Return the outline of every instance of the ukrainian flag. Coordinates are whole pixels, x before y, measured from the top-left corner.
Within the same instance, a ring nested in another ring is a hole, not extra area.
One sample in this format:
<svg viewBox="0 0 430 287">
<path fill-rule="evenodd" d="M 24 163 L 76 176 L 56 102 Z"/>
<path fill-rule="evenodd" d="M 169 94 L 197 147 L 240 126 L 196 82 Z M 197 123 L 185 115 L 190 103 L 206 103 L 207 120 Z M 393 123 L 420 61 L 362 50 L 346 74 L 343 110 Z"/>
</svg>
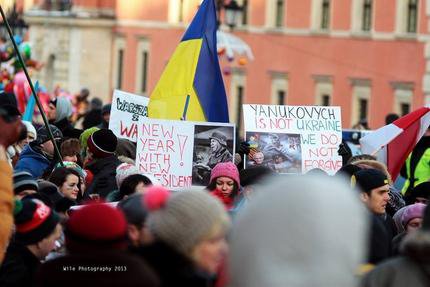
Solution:
<svg viewBox="0 0 430 287">
<path fill-rule="evenodd" d="M 186 119 L 192 121 L 229 122 L 226 94 L 219 64 L 216 45 L 217 20 L 214 0 L 204 0 L 192 22 L 175 51 L 151 95 L 148 108 L 149 117 L 154 118 L 179 120 L 182 116 L 187 97 L 189 95 L 189 102 Z"/>
</svg>

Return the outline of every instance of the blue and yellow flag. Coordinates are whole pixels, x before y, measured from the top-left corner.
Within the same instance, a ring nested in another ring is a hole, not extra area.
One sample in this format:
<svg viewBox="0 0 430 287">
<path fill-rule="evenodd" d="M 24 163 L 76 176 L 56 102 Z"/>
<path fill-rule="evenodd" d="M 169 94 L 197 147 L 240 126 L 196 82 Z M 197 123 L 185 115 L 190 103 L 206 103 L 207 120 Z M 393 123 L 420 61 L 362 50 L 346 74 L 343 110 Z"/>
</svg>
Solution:
<svg viewBox="0 0 430 287">
<path fill-rule="evenodd" d="M 225 90 L 217 54 L 216 41 L 217 20 L 214 0 L 204 0 L 192 22 L 175 51 L 151 95 L 148 108 L 149 117 L 154 118 L 179 120 L 183 115 L 184 106 L 189 95 L 188 109 L 186 116 L 186 120 L 195 121 L 224 122 L 229 122 L 227 102 Z"/>
</svg>

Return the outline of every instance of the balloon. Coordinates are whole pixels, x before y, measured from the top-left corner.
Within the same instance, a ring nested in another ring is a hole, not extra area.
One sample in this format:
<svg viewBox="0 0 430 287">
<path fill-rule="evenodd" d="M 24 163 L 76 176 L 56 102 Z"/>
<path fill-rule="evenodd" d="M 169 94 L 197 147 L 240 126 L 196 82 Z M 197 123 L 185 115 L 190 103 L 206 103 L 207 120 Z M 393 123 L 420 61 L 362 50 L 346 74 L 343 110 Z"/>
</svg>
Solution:
<svg viewBox="0 0 430 287">
<path fill-rule="evenodd" d="M 224 75 L 229 76 L 231 73 L 231 69 L 228 65 L 227 67 L 224 67 L 223 72 Z"/>
<path fill-rule="evenodd" d="M 19 46 L 19 50 L 22 56 L 27 60 L 31 58 L 31 47 L 29 43 L 28 42 L 24 42 Z"/>
<path fill-rule="evenodd" d="M 239 57 L 238 64 L 242 66 L 247 64 L 247 59 L 245 57 L 241 57 L 240 59 Z"/>
</svg>

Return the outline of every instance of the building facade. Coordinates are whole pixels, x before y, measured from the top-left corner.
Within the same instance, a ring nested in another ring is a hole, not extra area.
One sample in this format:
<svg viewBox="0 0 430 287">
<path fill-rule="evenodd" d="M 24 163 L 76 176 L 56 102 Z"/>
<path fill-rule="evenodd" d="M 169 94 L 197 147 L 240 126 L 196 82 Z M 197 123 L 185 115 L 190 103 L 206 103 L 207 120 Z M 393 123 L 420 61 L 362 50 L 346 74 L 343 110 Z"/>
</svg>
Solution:
<svg viewBox="0 0 430 287">
<path fill-rule="evenodd" d="M 430 102 L 430 54 L 428 22 L 428 2 L 422 0 L 241 0 L 237 3 L 244 7 L 244 13 L 232 32 L 246 42 L 252 49 L 255 59 L 247 62 L 222 58 L 221 62 L 229 103 L 231 121 L 241 126 L 241 104 L 248 103 L 302 105 L 329 105 L 342 106 L 343 127 L 350 128 L 362 119 L 367 119 L 371 128 L 377 128 L 384 124 L 385 115 L 392 112 L 403 114 Z M 26 0 L 26 20 L 30 26 L 29 37 L 34 46 L 34 52 L 45 64 L 45 68 L 35 76 L 50 89 L 58 84 L 74 92 L 85 86 L 91 89 L 93 95 L 108 100 L 114 88 L 149 96 L 186 28 L 202 0 L 118 0 L 36 1 L 30 6 Z"/>
</svg>

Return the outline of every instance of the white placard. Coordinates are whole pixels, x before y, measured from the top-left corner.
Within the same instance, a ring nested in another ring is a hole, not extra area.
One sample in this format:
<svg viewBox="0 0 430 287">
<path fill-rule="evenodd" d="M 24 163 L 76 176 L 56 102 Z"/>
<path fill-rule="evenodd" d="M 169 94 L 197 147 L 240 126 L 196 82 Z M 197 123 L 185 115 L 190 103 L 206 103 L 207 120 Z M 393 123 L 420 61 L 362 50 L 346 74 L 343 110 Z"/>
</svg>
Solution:
<svg viewBox="0 0 430 287">
<path fill-rule="evenodd" d="M 243 105 L 244 117 L 244 122 L 246 141 L 250 143 L 252 151 L 246 162 L 246 167 L 257 165 L 264 165 L 279 173 L 305 173 L 310 170 L 318 168 L 332 175 L 342 167 L 342 158 L 336 153 L 342 140 L 341 111 L 340 107 L 264 105 Z"/>
<path fill-rule="evenodd" d="M 179 189 L 189 187 L 193 185 L 203 186 L 208 184 L 211 170 L 218 162 L 225 161 L 233 161 L 234 156 L 235 136 L 235 126 L 231 124 L 162 120 L 145 118 L 139 122 L 138 131 L 136 165 L 141 172 L 155 176 L 160 182 L 164 186 L 170 189 Z"/>
<path fill-rule="evenodd" d="M 148 108 L 149 98 L 141 96 L 118 90 L 114 90 L 109 123 L 109 127 L 117 137 L 127 139 L 136 143 L 137 137 L 137 132 L 139 121 L 142 117 L 147 117 L 148 113 Z"/>
</svg>

